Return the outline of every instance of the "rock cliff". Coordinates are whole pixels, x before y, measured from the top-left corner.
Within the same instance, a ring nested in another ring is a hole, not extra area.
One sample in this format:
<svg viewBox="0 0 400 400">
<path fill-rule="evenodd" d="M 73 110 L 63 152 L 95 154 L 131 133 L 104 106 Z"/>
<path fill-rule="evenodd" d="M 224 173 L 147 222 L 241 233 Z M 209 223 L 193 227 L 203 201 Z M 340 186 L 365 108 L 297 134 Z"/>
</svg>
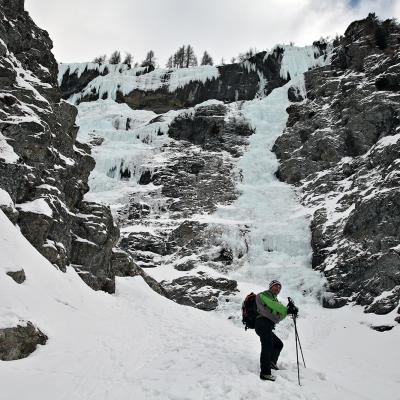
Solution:
<svg viewBox="0 0 400 400">
<path fill-rule="evenodd" d="M 88 145 L 76 141 L 78 128 L 75 123 L 77 109 L 62 99 L 57 83 L 58 66 L 51 52 L 52 44 L 47 32 L 37 27 L 24 9 L 24 2 L 20 0 L 1 0 L 0 5 L 0 17 L 2 21 L 0 28 L 0 173 L 1 207 L 11 220 L 19 225 L 23 234 L 36 248 L 58 268 L 64 271 L 68 265 L 74 266 L 85 280 L 94 288 L 112 292 L 114 288 L 114 275 L 120 273 L 137 273 L 127 254 L 123 264 L 114 247 L 119 237 L 119 231 L 107 207 L 83 200 L 84 195 L 88 190 L 88 177 L 95 164 Z"/>
<path fill-rule="evenodd" d="M 289 118 L 285 133 L 277 140 L 274 149 L 281 162 L 277 175 L 282 180 L 299 186 L 302 202 L 315 210 L 312 222 L 313 267 L 324 272 L 328 280 L 330 294 L 324 302 L 327 307 L 338 307 L 353 301 L 365 307 L 366 312 L 385 314 L 396 308 L 400 298 L 400 283 L 399 178 L 398 166 L 400 154 L 400 98 L 398 82 L 400 71 L 399 45 L 400 41 L 400 26 L 393 20 L 380 21 L 372 14 L 364 20 L 353 22 L 342 37 L 336 40 L 331 64 L 305 73 L 307 101 L 288 107 Z"/>
</svg>

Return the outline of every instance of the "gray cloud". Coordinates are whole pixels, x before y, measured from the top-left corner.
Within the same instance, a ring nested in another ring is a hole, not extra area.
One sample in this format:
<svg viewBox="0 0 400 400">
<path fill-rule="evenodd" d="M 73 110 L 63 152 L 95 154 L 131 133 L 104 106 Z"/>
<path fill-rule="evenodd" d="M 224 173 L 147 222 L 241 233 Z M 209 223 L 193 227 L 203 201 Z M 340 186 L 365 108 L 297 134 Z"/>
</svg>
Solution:
<svg viewBox="0 0 400 400">
<path fill-rule="evenodd" d="M 191 43 L 199 56 L 207 49 L 218 63 L 223 56 L 226 61 L 251 47 L 261 50 L 270 48 L 276 44 L 293 42 L 299 45 L 311 44 L 315 40 L 322 36 L 341 34 L 352 20 L 365 18 L 369 12 L 374 11 L 382 18 L 400 17 L 400 0 L 310 0 L 204 0 L 198 1 L 176 0 L 117 0 L 112 3 L 108 0 L 71 0 L 67 2 L 59 0 L 26 0 L 26 7 L 37 24 L 48 31 L 54 42 L 54 54 L 59 61 L 68 62 L 89 61 L 99 54 L 110 53 L 115 49 L 132 52 L 135 60 L 142 60 L 149 49 L 153 49 L 161 65 L 165 63 L 169 55 L 180 45 Z"/>
</svg>

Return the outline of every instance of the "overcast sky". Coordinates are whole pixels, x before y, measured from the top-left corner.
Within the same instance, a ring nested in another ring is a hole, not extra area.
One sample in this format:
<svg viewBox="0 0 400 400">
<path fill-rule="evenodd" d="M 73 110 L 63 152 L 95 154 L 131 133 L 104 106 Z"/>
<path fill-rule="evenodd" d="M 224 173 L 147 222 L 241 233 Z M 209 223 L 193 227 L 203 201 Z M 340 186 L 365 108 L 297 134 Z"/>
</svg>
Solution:
<svg viewBox="0 0 400 400">
<path fill-rule="evenodd" d="M 271 48 L 276 44 L 293 42 L 297 45 L 309 44 L 322 36 L 342 34 L 351 21 L 366 17 L 369 12 L 374 11 L 381 18 L 395 17 L 400 19 L 400 0 L 139 0 L 25 0 L 25 6 L 37 24 L 48 31 L 54 43 L 54 54 L 59 62 L 76 62 L 91 61 L 96 55 L 109 54 L 115 49 L 132 53 L 135 61 L 141 61 L 149 49 L 154 50 L 160 66 L 164 66 L 167 59 L 182 44 L 192 44 L 199 59 L 204 50 L 208 51 L 218 64 L 222 57 L 228 62 L 232 57 L 252 47 L 261 51 Z"/>
</svg>

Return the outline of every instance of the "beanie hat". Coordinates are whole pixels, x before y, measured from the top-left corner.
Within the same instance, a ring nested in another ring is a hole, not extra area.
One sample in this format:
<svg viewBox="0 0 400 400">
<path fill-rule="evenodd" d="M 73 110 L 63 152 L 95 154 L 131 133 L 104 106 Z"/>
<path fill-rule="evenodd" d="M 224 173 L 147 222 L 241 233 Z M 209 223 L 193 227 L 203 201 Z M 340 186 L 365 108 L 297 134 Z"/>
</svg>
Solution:
<svg viewBox="0 0 400 400">
<path fill-rule="evenodd" d="M 276 280 L 272 280 L 269 284 L 269 289 L 270 289 L 275 285 L 280 285 L 282 288 L 282 283 L 281 285 L 280 281 Z"/>
</svg>

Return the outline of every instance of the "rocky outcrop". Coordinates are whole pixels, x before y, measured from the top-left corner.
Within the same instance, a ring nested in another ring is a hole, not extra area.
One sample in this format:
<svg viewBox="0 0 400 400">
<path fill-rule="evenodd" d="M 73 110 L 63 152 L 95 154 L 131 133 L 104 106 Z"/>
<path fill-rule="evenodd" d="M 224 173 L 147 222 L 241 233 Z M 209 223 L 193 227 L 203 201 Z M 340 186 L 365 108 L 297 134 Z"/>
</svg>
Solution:
<svg viewBox="0 0 400 400">
<path fill-rule="evenodd" d="M 281 162 L 277 175 L 280 179 L 299 186 L 303 203 L 316 210 L 312 222 L 313 267 L 324 272 L 328 279 L 330 295 L 323 303 L 329 307 L 339 307 L 350 301 L 363 305 L 367 312 L 385 314 L 395 309 L 400 299 L 400 244 L 399 217 L 400 213 L 398 164 L 400 157 L 400 95 L 397 88 L 396 77 L 400 72 L 399 44 L 400 40 L 400 27 L 394 20 L 380 21 L 372 14 L 367 19 L 352 23 L 346 31 L 344 37 L 337 40 L 331 65 L 310 71 L 305 74 L 307 102 L 291 105 L 288 110 L 289 117 L 285 134 L 275 142 L 274 150 Z"/>
<path fill-rule="evenodd" d="M 22 270 L 15 271 L 11 271 L 7 272 L 7 275 L 11 277 L 16 283 L 21 284 L 26 280 L 26 277 L 24 269 L 20 269 Z"/>
<path fill-rule="evenodd" d="M 33 352 L 36 350 L 38 344 L 45 345 L 48 339 L 48 337 L 35 327 L 30 321 L 25 325 L 17 325 L 16 327 L 0 329 L 0 360 L 5 361 L 17 360 L 28 357 Z"/>
<path fill-rule="evenodd" d="M 11 204 L 2 207 L 11 220 L 19 225 L 23 234 L 46 258 L 64 272 L 68 264 L 73 264 L 95 289 L 113 290 L 114 273 L 112 259 L 112 250 L 119 237 L 118 230 L 113 221 L 109 208 L 83 201 L 83 196 L 88 190 L 88 177 L 95 164 L 90 154 L 90 146 L 76 142 L 78 127 L 74 124 L 77 112 L 75 107 L 61 100 L 61 93 L 57 85 L 57 64 L 51 52 L 52 43 L 47 33 L 36 26 L 24 9 L 24 1 L 0 0 L 1 25 L 0 30 L 0 187 L 9 194 Z"/>
</svg>

